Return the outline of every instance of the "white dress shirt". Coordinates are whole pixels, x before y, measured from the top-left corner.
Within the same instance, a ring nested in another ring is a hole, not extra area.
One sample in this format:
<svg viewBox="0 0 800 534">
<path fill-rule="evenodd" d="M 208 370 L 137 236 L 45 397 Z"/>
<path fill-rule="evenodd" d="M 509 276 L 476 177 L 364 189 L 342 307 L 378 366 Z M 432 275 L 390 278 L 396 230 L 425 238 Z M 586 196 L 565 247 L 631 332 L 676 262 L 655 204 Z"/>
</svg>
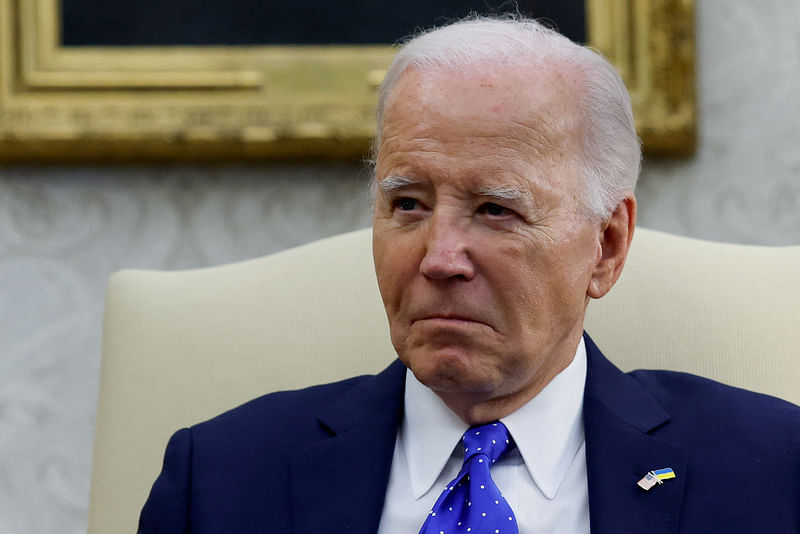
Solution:
<svg viewBox="0 0 800 534">
<path fill-rule="evenodd" d="M 588 488 L 586 478 L 585 445 L 582 412 L 586 367 L 585 345 L 582 338 L 573 361 L 546 386 L 537 396 L 515 412 L 502 419 L 517 444 L 517 448 L 507 454 L 492 467 L 490 474 L 516 515 L 520 534 L 589 534 Z M 459 472 L 463 459 L 460 441 L 468 426 L 455 415 L 436 394 L 419 382 L 411 372 L 407 370 L 403 420 L 397 436 L 387 493 L 378 534 L 416 534 L 444 488 Z"/>
</svg>

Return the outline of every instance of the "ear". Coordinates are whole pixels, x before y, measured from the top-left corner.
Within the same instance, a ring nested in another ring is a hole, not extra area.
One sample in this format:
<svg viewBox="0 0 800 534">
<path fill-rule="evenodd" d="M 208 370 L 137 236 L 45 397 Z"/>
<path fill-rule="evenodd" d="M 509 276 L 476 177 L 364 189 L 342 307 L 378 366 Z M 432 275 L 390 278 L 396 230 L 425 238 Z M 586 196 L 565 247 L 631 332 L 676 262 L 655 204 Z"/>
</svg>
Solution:
<svg viewBox="0 0 800 534">
<path fill-rule="evenodd" d="M 603 297 L 613 286 L 621 274 L 633 236 L 636 222 L 636 200 L 633 193 L 629 193 L 624 199 L 620 201 L 600 232 L 600 244 L 601 250 L 591 278 L 587 293 L 589 297 L 597 299 Z"/>
</svg>

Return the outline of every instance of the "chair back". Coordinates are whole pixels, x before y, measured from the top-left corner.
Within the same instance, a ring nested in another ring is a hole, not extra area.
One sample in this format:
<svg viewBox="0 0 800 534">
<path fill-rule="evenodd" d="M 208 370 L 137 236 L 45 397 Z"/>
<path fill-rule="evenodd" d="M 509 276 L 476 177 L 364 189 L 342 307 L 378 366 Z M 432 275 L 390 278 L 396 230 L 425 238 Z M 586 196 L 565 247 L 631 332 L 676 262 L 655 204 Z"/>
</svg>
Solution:
<svg viewBox="0 0 800 534">
<path fill-rule="evenodd" d="M 380 370 L 395 358 L 373 270 L 369 228 L 253 260 L 212 268 L 173 272 L 129 270 L 113 274 L 107 290 L 100 389 L 93 461 L 89 534 L 134 533 L 139 512 L 160 469 L 165 445 L 171 433 L 267 392 L 300 387 Z M 611 360 L 624 369 L 657 368 L 689 371 L 800 403 L 800 247 L 756 247 L 711 243 L 638 228 L 622 279 L 607 297 L 590 304 L 585 328 Z"/>
</svg>

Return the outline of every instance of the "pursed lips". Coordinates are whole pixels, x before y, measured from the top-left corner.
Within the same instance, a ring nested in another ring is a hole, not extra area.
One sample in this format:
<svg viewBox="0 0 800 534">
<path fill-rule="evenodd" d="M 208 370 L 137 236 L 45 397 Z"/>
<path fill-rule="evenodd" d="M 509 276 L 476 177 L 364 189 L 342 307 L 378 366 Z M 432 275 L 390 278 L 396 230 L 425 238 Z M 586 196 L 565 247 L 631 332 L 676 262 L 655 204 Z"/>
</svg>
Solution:
<svg viewBox="0 0 800 534">
<path fill-rule="evenodd" d="M 434 313 L 412 319 L 411 323 L 412 325 L 418 322 L 423 321 L 440 322 L 443 324 L 448 324 L 457 325 L 463 323 L 469 323 L 482 325 L 494 329 L 492 325 L 480 319 L 466 315 L 460 314 Z"/>
</svg>

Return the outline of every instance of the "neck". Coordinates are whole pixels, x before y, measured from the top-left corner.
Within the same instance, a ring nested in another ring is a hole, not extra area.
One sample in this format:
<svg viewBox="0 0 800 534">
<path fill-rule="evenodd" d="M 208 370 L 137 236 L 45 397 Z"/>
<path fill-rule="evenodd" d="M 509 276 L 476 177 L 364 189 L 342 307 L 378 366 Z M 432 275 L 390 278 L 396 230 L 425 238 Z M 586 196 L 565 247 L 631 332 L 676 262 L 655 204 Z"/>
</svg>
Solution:
<svg viewBox="0 0 800 534">
<path fill-rule="evenodd" d="M 488 395 L 476 398 L 475 394 L 461 394 L 436 391 L 436 393 L 444 402 L 462 421 L 471 426 L 484 424 L 498 420 L 511 414 L 523 406 L 541 392 L 551 381 L 557 375 L 571 363 L 574 356 L 574 351 L 572 357 L 564 361 L 562 365 L 551 368 L 548 373 L 543 375 L 523 389 L 507 395 L 494 396 Z"/>
</svg>

